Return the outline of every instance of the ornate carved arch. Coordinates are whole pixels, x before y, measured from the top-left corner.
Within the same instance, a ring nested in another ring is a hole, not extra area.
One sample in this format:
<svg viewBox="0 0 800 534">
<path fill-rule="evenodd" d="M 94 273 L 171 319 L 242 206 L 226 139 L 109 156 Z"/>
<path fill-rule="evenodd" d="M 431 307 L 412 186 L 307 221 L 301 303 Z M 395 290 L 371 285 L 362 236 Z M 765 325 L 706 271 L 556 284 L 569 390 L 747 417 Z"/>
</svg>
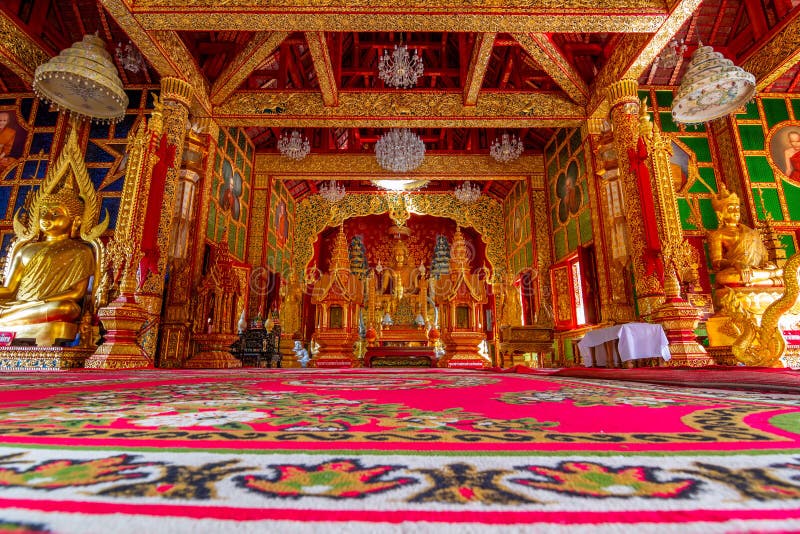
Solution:
<svg viewBox="0 0 800 534">
<path fill-rule="evenodd" d="M 342 201 L 333 205 L 317 195 L 307 198 L 298 206 L 295 220 L 294 245 L 295 269 L 300 272 L 306 272 L 314 255 L 314 245 L 320 232 L 328 227 L 341 225 L 344 220 L 353 217 L 388 213 L 397 222 L 404 222 L 410 213 L 437 216 L 452 219 L 460 226 L 475 228 L 486 245 L 486 255 L 494 276 L 505 270 L 505 260 L 506 256 L 502 207 L 496 200 L 483 196 L 476 202 L 466 206 L 449 194 L 391 194 L 356 193 L 346 195 Z"/>
</svg>

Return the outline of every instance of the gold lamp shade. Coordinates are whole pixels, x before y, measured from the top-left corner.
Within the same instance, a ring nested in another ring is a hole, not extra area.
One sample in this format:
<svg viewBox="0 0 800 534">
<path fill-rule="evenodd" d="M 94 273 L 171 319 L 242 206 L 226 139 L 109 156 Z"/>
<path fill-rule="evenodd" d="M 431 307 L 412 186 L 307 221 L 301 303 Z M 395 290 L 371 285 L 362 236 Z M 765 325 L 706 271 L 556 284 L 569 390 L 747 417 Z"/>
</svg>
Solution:
<svg viewBox="0 0 800 534">
<path fill-rule="evenodd" d="M 673 102 L 672 116 L 675 123 L 694 124 L 703 123 L 731 114 L 748 102 L 755 94 L 755 77 L 736 65 L 709 46 L 700 46 L 693 54 L 688 68 Z"/>
<path fill-rule="evenodd" d="M 33 88 L 38 97 L 53 104 L 59 109 L 81 118 L 101 122 L 118 122 L 124 115 L 129 101 L 110 55 L 106 50 L 103 41 L 96 35 L 90 34 L 35 69 Z"/>
</svg>

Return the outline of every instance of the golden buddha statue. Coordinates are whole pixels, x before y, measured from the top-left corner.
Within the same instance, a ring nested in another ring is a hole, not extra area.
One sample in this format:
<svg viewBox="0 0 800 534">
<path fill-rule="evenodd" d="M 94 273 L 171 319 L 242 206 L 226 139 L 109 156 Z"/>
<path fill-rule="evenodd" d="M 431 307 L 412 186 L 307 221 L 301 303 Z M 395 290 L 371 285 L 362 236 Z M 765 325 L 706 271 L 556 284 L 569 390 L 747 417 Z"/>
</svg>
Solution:
<svg viewBox="0 0 800 534">
<path fill-rule="evenodd" d="M 729 191 L 722 185 L 719 194 L 712 199 L 712 205 L 717 214 L 720 227 L 708 233 L 709 251 L 712 267 L 716 274 L 716 283 L 720 286 L 772 286 L 781 284 L 782 270 L 768 261 L 768 253 L 759 232 L 740 222 L 741 216 L 739 198 L 735 193 Z"/>
<path fill-rule="evenodd" d="M 391 266 L 382 272 L 380 291 L 384 294 L 391 294 L 394 298 L 398 302 L 403 300 L 404 295 L 418 294 L 419 290 L 419 283 L 420 279 L 423 275 L 419 267 L 415 267 L 408 262 L 409 256 L 409 252 L 405 243 L 401 240 L 397 240 L 394 245 L 392 251 L 392 262 Z"/>
<path fill-rule="evenodd" d="M 108 226 L 108 217 L 95 226 L 99 213 L 99 205 L 81 157 L 73 129 L 61 155 L 34 196 L 25 223 L 16 214 L 14 221 L 16 240 L 10 250 L 4 288 L 0 288 L 0 331 L 14 332 L 17 338 L 34 339 L 38 345 L 52 345 L 58 340 L 72 340 L 76 336 L 91 276 L 98 276 L 96 259 L 103 250 L 99 237 Z"/>
</svg>

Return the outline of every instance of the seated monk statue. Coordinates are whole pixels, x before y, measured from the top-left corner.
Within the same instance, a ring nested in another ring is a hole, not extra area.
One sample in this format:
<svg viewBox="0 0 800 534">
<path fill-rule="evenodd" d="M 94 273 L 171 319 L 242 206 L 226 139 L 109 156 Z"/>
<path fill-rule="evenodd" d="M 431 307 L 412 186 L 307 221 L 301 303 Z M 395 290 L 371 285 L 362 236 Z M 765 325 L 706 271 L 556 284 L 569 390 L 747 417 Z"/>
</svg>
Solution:
<svg viewBox="0 0 800 534">
<path fill-rule="evenodd" d="M 407 263 L 409 254 L 404 241 L 398 240 L 393 247 L 392 256 L 393 261 L 391 266 L 382 272 L 380 291 L 385 294 L 390 294 L 394 297 L 396 301 L 401 301 L 404 295 L 419 293 L 419 280 L 421 276 L 420 269 Z"/>
<path fill-rule="evenodd" d="M 718 286 L 773 286 L 782 284 L 782 270 L 768 260 L 768 253 L 759 232 L 740 222 L 741 216 L 739 198 L 735 193 L 728 191 L 723 184 L 719 194 L 712 199 L 712 205 L 717 214 L 719 225 L 718 229 L 710 232 L 708 236 L 709 250 L 712 267 L 716 274 L 716 282 Z"/>
<path fill-rule="evenodd" d="M 55 193 L 46 194 L 39 198 L 39 217 L 38 226 L 41 236 L 21 246 L 9 260 L 11 262 L 5 287 L 0 288 L 0 330 L 16 331 L 18 326 L 57 322 L 76 323 L 80 321 L 83 299 L 87 291 L 89 280 L 95 271 L 95 261 L 92 248 L 78 237 L 85 204 L 71 187 L 64 187 Z"/>
</svg>

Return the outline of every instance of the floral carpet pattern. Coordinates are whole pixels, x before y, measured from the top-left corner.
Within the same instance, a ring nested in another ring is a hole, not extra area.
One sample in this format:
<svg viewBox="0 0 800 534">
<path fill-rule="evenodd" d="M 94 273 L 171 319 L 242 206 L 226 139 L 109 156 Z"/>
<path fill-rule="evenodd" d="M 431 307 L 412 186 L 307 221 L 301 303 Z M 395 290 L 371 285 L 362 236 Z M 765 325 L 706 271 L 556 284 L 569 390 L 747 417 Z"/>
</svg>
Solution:
<svg viewBox="0 0 800 534">
<path fill-rule="evenodd" d="M 98 532 L 336 532 L 418 531 L 506 532 L 523 531 L 615 532 L 635 528 L 644 532 L 783 532 L 800 530 L 800 394 L 721 390 L 525 374 L 445 370 L 239 370 L 30 373 L 0 376 L 0 531 L 53 532 Z"/>
</svg>

